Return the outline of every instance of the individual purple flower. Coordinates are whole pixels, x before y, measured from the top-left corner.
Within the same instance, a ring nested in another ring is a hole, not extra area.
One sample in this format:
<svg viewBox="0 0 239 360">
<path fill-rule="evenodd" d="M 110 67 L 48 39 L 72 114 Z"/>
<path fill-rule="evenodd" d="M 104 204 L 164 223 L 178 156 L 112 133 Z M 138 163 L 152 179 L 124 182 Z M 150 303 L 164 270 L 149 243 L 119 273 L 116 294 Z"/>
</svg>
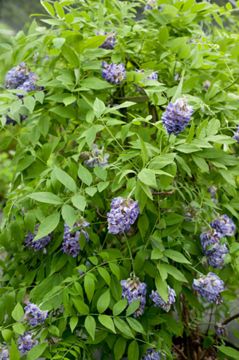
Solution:
<svg viewBox="0 0 239 360">
<path fill-rule="evenodd" d="M 80 243 L 79 245 L 80 231 L 78 230 L 74 230 L 72 229 L 67 225 L 65 223 L 64 228 L 64 233 L 63 237 L 62 250 L 64 253 L 69 255 L 73 257 L 77 257 L 80 251 Z"/>
<path fill-rule="evenodd" d="M 105 32 L 101 35 L 107 35 L 106 39 L 105 40 L 101 46 L 99 47 L 105 49 L 110 50 L 114 49 L 116 42 L 116 38 L 114 33 L 109 33 Z M 98 34 L 101 34 L 99 31 Z"/>
<path fill-rule="evenodd" d="M 207 260 L 209 265 L 215 268 L 219 268 L 220 269 L 224 266 L 224 262 L 226 254 L 228 254 L 229 250 L 226 244 L 222 244 L 216 243 L 218 244 L 214 244 L 211 249 L 211 254 L 208 255 Z"/>
<path fill-rule="evenodd" d="M 36 74 L 32 72 L 30 72 L 28 76 L 28 79 L 23 83 L 19 86 L 18 87 L 17 89 L 22 90 L 26 92 L 29 92 L 37 90 L 38 88 L 36 84 L 37 78 Z"/>
<path fill-rule="evenodd" d="M 210 87 L 211 86 L 211 82 L 209 80 L 205 80 L 203 83 L 203 87 L 205 91 L 206 90 L 207 91 Z"/>
<path fill-rule="evenodd" d="M 161 355 L 159 351 L 157 351 L 154 349 L 148 349 L 146 353 L 142 358 L 142 360 L 159 360 L 161 359 Z"/>
<path fill-rule="evenodd" d="M 239 125 L 234 133 L 233 139 L 235 139 L 239 144 Z"/>
<path fill-rule="evenodd" d="M 156 80 L 157 82 L 158 78 L 158 73 L 155 71 L 153 72 L 147 76 L 147 79 L 150 80 Z"/>
<path fill-rule="evenodd" d="M 43 249 L 48 245 L 51 240 L 51 236 L 49 235 L 43 237 L 38 240 L 35 241 L 33 240 L 37 233 L 39 225 L 36 225 L 34 233 L 29 232 L 25 238 L 25 242 L 24 243 L 27 248 L 32 249 L 35 251 L 39 251 Z"/>
<path fill-rule="evenodd" d="M 215 274 L 211 272 L 210 271 L 207 275 L 203 275 L 198 279 L 194 279 L 193 282 L 193 289 L 195 290 L 203 297 L 209 302 L 219 304 L 222 302 L 220 293 L 225 290 L 224 289 L 224 282 Z"/>
<path fill-rule="evenodd" d="M 84 161 L 84 164 L 90 168 L 92 168 L 96 166 L 103 167 L 107 166 L 108 164 L 109 155 L 108 153 L 104 153 L 104 148 L 100 149 L 98 147 L 95 143 L 94 145 L 93 143 L 91 152 L 85 152 L 81 154 L 81 157 L 83 157 L 87 160 Z"/>
<path fill-rule="evenodd" d="M 219 233 L 213 229 L 211 229 L 206 232 L 202 233 L 201 232 L 200 238 L 203 251 L 206 256 L 210 254 L 211 253 L 210 249 L 214 244 L 219 243 L 219 242 L 221 238 L 221 233 Z"/>
<path fill-rule="evenodd" d="M 208 190 L 208 191 L 211 196 L 211 198 L 213 202 L 217 202 L 216 195 L 217 197 L 217 190 L 218 190 L 216 186 L 213 185 L 209 187 Z"/>
<path fill-rule="evenodd" d="M 140 212 L 138 202 L 131 199 L 130 198 L 126 199 L 122 197 L 117 197 L 112 200 L 110 212 L 107 213 L 108 229 L 109 233 L 114 234 L 121 234 L 129 231 L 132 225 L 134 224 L 138 217 Z"/>
<path fill-rule="evenodd" d="M 226 329 L 224 325 L 220 323 L 218 323 L 215 325 L 215 329 L 217 336 L 221 337 L 222 335 L 223 337 L 226 336 Z"/>
<path fill-rule="evenodd" d="M 5 347 L 4 347 L 0 349 L 0 360 L 7 360 L 11 359 L 9 357 L 9 352 L 7 348 Z"/>
<path fill-rule="evenodd" d="M 154 306 L 157 307 L 161 308 L 165 311 L 168 312 L 170 309 L 172 304 L 174 304 L 176 300 L 176 294 L 174 290 L 168 286 L 168 298 L 167 302 L 164 301 L 157 291 L 152 291 L 150 297 L 153 302 L 154 302 Z"/>
<path fill-rule="evenodd" d="M 29 302 L 24 308 L 25 314 L 24 318 L 28 321 L 29 325 L 33 327 L 43 323 L 46 319 L 48 315 L 48 313 L 49 312 L 40 310 L 40 308 L 35 304 Z"/>
<path fill-rule="evenodd" d="M 184 98 L 180 98 L 173 103 L 169 103 L 165 111 L 162 116 L 162 121 L 164 126 L 169 134 L 174 134 L 176 135 L 183 131 L 188 124 L 191 118 L 193 112 L 193 108 L 187 104 L 186 100 Z"/>
<path fill-rule="evenodd" d="M 234 224 L 233 220 L 226 215 L 222 215 L 210 223 L 210 226 L 223 236 L 232 236 L 235 234 L 236 228 L 235 224 Z"/>
<path fill-rule="evenodd" d="M 112 84 L 116 84 L 117 85 L 121 83 L 126 77 L 126 72 L 124 64 L 119 64 L 111 63 L 109 64 L 104 61 L 102 63 L 102 77 L 107 81 Z"/>
<path fill-rule="evenodd" d="M 18 65 L 19 66 L 14 67 L 7 72 L 5 79 L 5 87 L 8 89 L 16 89 L 25 82 L 28 78 L 28 70 L 26 64 L 23 62 Z"/>
<path fill-rule="evenodd" d="M 142 315 L 143 314 L 146 303 L 146 292 L 147 286 L 144 282 L 140 282 L 138 278 L 136 277 L 131 277 L 126 280 L 122 280 L 121 282 L 122 290 L 122 297 L 128 301 L 128 305 L 135 301 L 139 300 L 139 307 L 134 313 L 134 317 L 138 317 Z"/>
<path fill-rule="evenodd" d="M 18 350 L 22 353 L 20 354 L 24 354 L 31 350 L 32 348 L 38 344 L 38 342 L 35 338 L 34 340 L 33 337 L 32 333 L 28 332 L 26 332 L 21 336 L 19 337 L 18 342 Z"/>
</svg>

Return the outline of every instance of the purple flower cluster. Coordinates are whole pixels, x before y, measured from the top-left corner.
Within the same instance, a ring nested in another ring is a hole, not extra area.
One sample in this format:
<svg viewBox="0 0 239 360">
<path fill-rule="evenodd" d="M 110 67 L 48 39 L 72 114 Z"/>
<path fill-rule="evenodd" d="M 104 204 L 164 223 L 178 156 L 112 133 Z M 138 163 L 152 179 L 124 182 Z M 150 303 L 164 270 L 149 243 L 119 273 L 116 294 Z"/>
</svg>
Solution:
<svg viewBox="0 0 239 360">
<path fill-rule="evenodd" d="M 225 243 L 221 243 L 221 238 L 234 235 L 236 227 L 233 221 L 226 215 L 222 215 L 210 223 L 211 229 L 206 232 L 201 234 L 200 237 L 202 247 L 204 253 L 207 257 L 208 262 L 212 267 L 217 268 L 222 268 L 224 264 L 225 255 L 230 251 Z"/>
<path fill-rule="evenodd" d="M 111 63 L 109 64 L 104 61 L 102 63 L 102 77 L 107 81 L 112 84 L 116 84 L 117 85 L 121 83 L 126 77 L 126 72 L 124 64 L 119 64 Z"/>
<path fill-rule="evenodd" d="M 157 82 L 158 78 L 158 73 L 155 71 L 153 72 L 149 75 L 147 77 L 148 80 L 156 80 Z"/>
<path fill-rule="evenodd" d="M 206 275 L 202 276 L 198 279 L 194 279 L 193 282 L 193 289 L 195 290 L 203 297 L 209 302 L 213 302 L 217 304 L 221 304 L 221 298 L 220 293 L 225 290 L 224 289 L 224 282 L 215 274 L 211 272 L 210 272 Z"/>
<path fill-rule="evenodd" d="M 221 237 L 226 236 L 232 236 L 235 234 L 236 228 L 235 224 L 234 223 L 231 218 L 230 219 L 226 214 L 222 215 L 210 223 L 210 226 L 214 229 L 220 234 L 221 234 Z"/>
<path fill-rule="evenodd" d="M 129 198 L 127 199 L 121 197 L 117 197 L 112 200 L 110 212 L 107 213 L 108 231 L 113 234 L 118 234 L 128 232 L 137 219 L 140 213 L 139 208 L 138 202 L 133 200 Z"/>
<path fill-rule="evenodd" d="M 29 232 L 25 238 L 25 243 L 24 241 L 25 246 L 35 251 L 39 251 L 45 248 L 49 243 L 51 239 L 51 237 L 52 236 L 48 235 L 40 239 L 35 241 L 33 240 L 38 230 L 39 225 L 36 225 L 34 233 Z"/>
<path fill-rule="evenodd" d="M 79 236 L 80 238 L 80 231 L 76 230 L 77 231 L 73 231 L 69 226 L 65 224 L 64 227 L 64 233 L 63 237 L 62 250 L 64 253 L 69 255 L 73 257 L 77 257 L 80 251 Z"/>
<path fill-rule="evenodd" d="M 19 337 L 18 342 L 18 350 L 22 353 L 20 354 L 24 354 L 29 351 L 35 346 L 38 344 L 38 341 L 32 338 L 33 334 L 29 332 L 25 332 L 22 336 Z"/>
<path fill-rule="evenodd" d="M 193 112 L 193 108 L 187 104 L 186 100 L 184 98 L 180 98 L 173 103 L 169 103 L 165 111 L 162 116 L 162 121 L 164 126 L 169 134 L 174 134 L 176 135 L 183 131 L 188 124 L 191 118 Z"/>
<path fill-rule="evenodd" d="M 161 308 L 165 311 L 168 312 L 170 309 L 172 304 L 174 304 L 176 300 L 176 294 L 174 290 L 168 286 L 168 301 L 166 302 L 164 301 L 157 291 L 152 291 L 150 297 L 153 302 L 154 302 L 154 306 L 157 307 Z"/>
<path fill-rule="evenodd" d="M 147 286 L 144 282 L 140 282 L 138 278 L 137 277 L 134 277 L 130 278 L 126 279 L 128 280 L 123 280 L 121 281 L 122 291 L 122 298 L 127 299 L 128 303 L 129 304 L 135 301 L 139 300 L 140 304 L 139 303 L 139 307 L 134 313 L 134 317 L 138 317 L 142 315 L 143 314 L 146 303 L 146 290 Z"/>
<path fill-rule="evenodd" d="M 39 307 L 38 306 L 34 304 L 29 302 L 25 307 L 24 309 L 25 313 L 25 318 L 28 322 L 30 326 L 34 326 L 33 327 L 43 323 L 46 319 L 48 315 L 48 312 L 46 311 L 41 311 Z"/>
<path fill-rule="evenodd" d="M 106 39 L 105 40 L 101 46 L 99 47 L 105 49 L 110 50 L 114 49 L 116 42 L 116 38 L 114 33 L 110 33 L 104 32 L 103 34 L 100 32 L 98 32 L 98 34 L 107 35 Z"/>
<path fill-rule="evenodd" d="M 16 89 L 23 90 L 27 92 L 33 91 L 37 89 L 36 83 L 37 79 L 37 77 L 35 73 L 29 71 L 29 70 L 24 62 L 22 62 L 17 66 L 10 69 L 6 75 L 5 80 L 5 87 L 8 89 Z"/>
<path fill-rule="evenodd" d="M 144 8 L 145 12 L 147 10 L 151 10 L 156 7 L 157 3 L 157 1 L 155 0 L 148 0 Z"/>
<path fill-rule="evenodd" d="M 215 329 L 217 336 L 221 337 L 219 336 L 225 336 L 226 334 L 226 329 L 224 325 L 220 323 L 218 323 L 215 325 Z"/>
<path fill-rule="evenodd" d="M 1 348 L 0 351 L 0 360 L 9 360 L 9 352 L 7 348 L 5 347 L 3 348 Z"/>
<path fill-rule="evenodd" d="M 234 133 L 233 139 L 235 139 L 239 144 L 239 126 L 238 126 L 236 131 Z"/>
<path fill-rule="evenodd" d="M 217 194 L 217 190 L 218 190 L 216 186 L 213 185 L 209 187 L 208 190 L 208 191 L 211 196 L 212 201 L 215 203 L 217 202 L 217 197 L 216 199 Z"/>
<path fill-rule="evenodd" d="M 83 153 L 84 158 L 86 158 L 86 160 L 84 162 L 85 165 L 91 168 L 95 167 L 96 166 L 103 167 L 107 165 L 108 165 L 109 154 L 107 153 L 104 154 L 104 148 L 100 149 L 98 147 L 96 144 L 93 144 L 91 152 L 87 152 Z"/>
<path fill-rule="evenodd" d="M 160 352 L 153 349 L 148 349 L 146 353 L 143 357 L 142 360 L 159 360 L 161 359 L 161 355 Z"/>
</svg>

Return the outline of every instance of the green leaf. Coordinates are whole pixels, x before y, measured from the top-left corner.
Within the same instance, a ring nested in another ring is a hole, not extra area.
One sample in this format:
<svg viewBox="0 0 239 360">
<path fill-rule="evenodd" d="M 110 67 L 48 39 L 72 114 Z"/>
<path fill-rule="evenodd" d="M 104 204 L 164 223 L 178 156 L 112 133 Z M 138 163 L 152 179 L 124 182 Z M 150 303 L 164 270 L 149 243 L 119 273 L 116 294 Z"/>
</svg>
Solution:
<svg viewBox="0 0 239 360">
<path fill-rule="evenodd" d="M 119 300 L 115 305 L 114 303 L 113 310 L 113 315 L 116 316 L 123 312 L 127 306 L 127 304 L 128 304 L 126 299 L 123 299 Z"/>
<path fill-rule="evenodd" d="M 143 171 L 142 169 L 138 175 L 138 179 L 144 184 L 154 188 L 157 188 L 157 185 L 155 173 L 153 170 L 144 168 Z"/>
<path fill-rule="evenodd" d="M 10 360 L 20 360 L 21 357 L 16 344 L 12 338 L 11 345 L 9 354 L 10 356 Z"/>
<path fill-rule="evenodd" d="M 13 329 L 14 333 L 18 334 L 23 335 L 26 330 L 25 326 L 21 323 L 19 322 L 18 322 L 13 325 Z"/>
<path fill-rule="evenodd" d="M 43 343 L 39 344 L 33 347 L 27 354 L 26 360 L 35 360 L 39 359 L 39 357 L 43 354 L 45 350 L 48 346 L 48 343 Z"/>
<path fill-rule="evenodd" d="M 110 330 L 114 333 L 116 333 L 114 323 L 111 317 L 107 315 L 99 315 L 98 318 L 99 322 L 106 328 Z"/>
<path fill-rule="evenodd" d="M 41 3 L 44 8 L 48 13 L 50 15 L 53 17 L 54 17 L 55 13 L 54 8 L 49 2 L 45 1 L 43 1 L 41 0 Z"/>
<path fill-rule="evenodd" d="M 60 219 L 60 214 L 56 212 L 51 215 L 50 215 L 43 220 L 40 225 L 38 229 L 37 235 L 35 236 L 34 241 L 38 240 L 54 231 L 57 226 L 58 226 Z"/>
<path fill-rule="evenodd" d="M 87 297 L 89 301 L 90 303 L 92 299 L 94 294 L 95 288 L 95 282 L 90 274 L 86 274 L 84 278 L 84 287 Z"/>
<path fill-rule="evenodd" d="M 182 88 L 184 80 L 185 69 L 184 71 L 183 69 L 181 76 L 181 78 L 175 93 L 172 99 L 172 102 L 174 102 L 179 98 L 180 98 L 182 92 Z"/>
<path fill-rule="evenodd" d="M 114 346 L 114 354 L 115 360 L 121 360 L 123 357 L 125 350 L 126 346 L 126 342 L 127 343 L 125 339 L 121 337 L 119 337 L 116 342 Z"/>
<path fill-rule="evenodd" d="M 172 260 L 177 261 L 175 262 L 181 263 L 190 264 L 190 261 L 186 259 L 186 257 L 184 255 L 177 251 L 169 249 L 164 251 L 164 255 Z"/>
<path fill-rule="evenodd" d="M 80 164 L 79 167 L 78 172 L 78 176 L 81 180 L 84 183 L 89 186 L 90 186 L 93 180 L 92 176 L 90 172 L 90 171 Z"/>
<path fill-rule="evenodd" d="M 163 279 L 159 276 L 157 276 L 155 280 L 155 283 L 157 291 L 164 301 L 167 302 L 168 300 L 168 287 L 166 282 L 162 280 Z"/>
<path fill-rule="evenodd" d="M 128 360 L 138 360 L 139 358 L 139 349 L 137 341 L 135 341 L 135 340 L 131 342 L 128 348 Z"/>
<path fill-rule="evenodd" d="M 101 267 L 100 268 L 99 266 L 98 271 L 100 275 L 104 280 L 108 286 L 110 286 L 111 280 L 111 278 L 109 273 L 105 268 Z"/>
<path fill-rule="evenodd" d="M 78 317 L 76 316 L 74 316 L 70 318 L 70 322 L 69 322 L 71 331 L 73 334 L 73 332 L 76 327 L 78 323 Z"/>
<path fill-rule="evenodd" d="M 222 345 L 217 347 L 221 353 L 225 354 L 225 355 L 237 360 L 239 359 L 239 351 L 231 347 Z"/>
<path fill-rule="evenodd" d="M 89 89 L 98 90 L 102 90 L 107 88 L 111 88 L 113 86 L 106 81 L 100 79 L 96 77 L 88 77 L 88 78 L 81 81 L 81 87 L 84 87 Z"/>
<path fill-rule="evenodd" d="M 110 291 L 108 288 L 99 298 L 97 302 L 97 310 L 100 312 L 98 313 L 103 313 L 108 307 L 110 303 Z"/>
<path fill-rule="evenodd" d="M 11 316 L 12 314 L 12 318 L 16 321 L 20 321 L 23 317 L 24 315 L 24 311 L 22 305 L 19 303 L 17 303 L 13 310 Z"/>
<path fill-rule="evenodd" d="M 80 298 L 72 298 L 72 300 L 76 309 L 80 315 L 88 315 L 89 313 L 89 309 L 88 305 L 83 302 Z"/>
<path fill-rule="evenodd" d="M 64 171 L 59 168 L 54 168 L 53 172 L 58 181 L 59 181 L 68 189 L 73 192 L 76 192 L 77 188 L 76 184 L 73 178 L 70 176 Z"/>
<path fill-rule="evenodd" d="M 63 205 L 62 210 L 62 216 L 64 221 L 69 227 L 73 227 L 78 217 L 78 215 L 74 209 L 74 208 L 69 205 Z"/>
<path fill-rule="evenodd" d="M 135 311 L 139 308 L 140 304 L 140 300 L 136 300 L 136 301 L 131 302 L 127 309 L 126 314 L 126 316 L 130 316 L 131 314 L 135 313 Z"/>
<path fill-rule="evenodd" d="M 133 318 L 128 317 L 126 320 L 132 329 L 137 332 L 143 334 L 145 334 L 145 331 L 143 327 L 139 321 Z"/>
<path fill-rule="evenodd" d="M 79 194 L 75 194 L 77 195 L 74 195 L 71 199 L 72 202 L 75 207 L 81 211 L 84 211 L 87 203 L 86 204 L 86 200 L 85 197 Z"/>
<path fill-rule="evenodd" d="M 8 344 L 11 338 L 12 338 L 14 334 L 12 330 L 7 329 L 3 329 L 2 331 L 1 329 L 1 333 L 4 340 L 5 340 Z"/>
<path fill-rule="evenodd" d="M 156 266 L 159 268 L 159 272 L 162 269 L 168 273 L 168 274 L 172 276 L 177 280 L 181 282 L 188 282 L 183 273 L 175 267 L 171 265 L 167 264 L 164 264 L 162 263 Z"/>
<path fill-rule="evenodd" d="M 114 319 L 114 323 L 118 330 L 124 335 L 128 338 L 134 338 L 134 335 L 131 330 L 127 323 L 123 320 L 121 318 L 115 317 Z"/>
<path fill-rule="evenodd" d="M 93 341 L 95 338 L 96 324 L 95 320 L 93 316 L 87 316 L 85 320 L 85 321 L 84 325 L 87 331 L 91 337 Z"/>
<path fill-rule="evenodd" d="M 104 102 L 97 98 L 96 98 L 94 103 L 93 106 L 94 113 L 97 119 L 101 117 L 101 116 L 104 112 L 106 107 L 105 106 Z"/>
<path fill-rule="evenodd" d="M 28 196 L 28 197 L 39 202 L 41 202 L 51 204 L 58 205 L 62 204 L 62 200 L 56 195 L 50 192 L 36 192 L 29 195 Z"/>
</svg>

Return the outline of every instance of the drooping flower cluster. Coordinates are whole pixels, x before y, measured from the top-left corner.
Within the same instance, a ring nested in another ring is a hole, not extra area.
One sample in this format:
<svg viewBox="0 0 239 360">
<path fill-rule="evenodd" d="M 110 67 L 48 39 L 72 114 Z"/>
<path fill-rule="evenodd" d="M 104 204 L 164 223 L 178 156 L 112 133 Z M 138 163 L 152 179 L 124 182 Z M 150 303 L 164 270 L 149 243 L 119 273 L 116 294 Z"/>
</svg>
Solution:
<svg viewBox="0 0 239 360">
<path fill-rule="evenodd" d="M 159 360 L 161 359 L 161 355 L 160 352 L 153 349 L 148 349 L 146 353 L 143 357 L 142 360 Z"/>
<path fill-rule="evenodd" d="M 39 225 L 36 225 L 34 233 L 29 232 L 25 238 L 25 243 L 24 241 L 25 246 L 35 251 L 39 251 L 45 248 L 49 243 L 51 239 L 51 237 L 52 236 L 48 235 L 40 239 L 35 241 L 33 240 L 38 230 Z"/>
<path fill-rule="evenodd" d="M 104 61 L 102 63 L 102 77 L 107 81 L 112 84 L 116 84 L 117 85 L 121 83 L 126 77 L 126 72 L 124 64 L 119 64 L 111 63 L 109 64 Z"/>
<path fill-rule="evenodd" d="M 239 144 L 239 125 L 234 133 L 233 139 L 235 139 Z"/>
<path fill-rule="evenodd" d="M 108 153 L 104 153 L 104 148 L 100 149 L 98 147 L 95 143 L 94 145 L 93 143 L 91 152 L 85 152 L 81 154 L 81 158 L 82 157 L 85 159 L 84 164 L 89 167 L 92 168 L 96 166 L 104 167 L 104 166 L 108 165 L 109 154 Z"/>
<path fill-rule="evenodd" d="M 157 2 L 157 0 L 148 0 L 144 8 L 144 10 L 151 10 L 155 8 L 156 8 Z"/>
<path fill-rule="evenodd" d="M 99 35 L 107 35 L 106 39 L 105 40 L 101 46 L 99 47 L 107 50 L 111 50 L 114 49 L 116 42 L 116 37 L 114 33 L 112 33 L 102 32 L 104 33 L 98 32 Z"/>
<path fill-rule="evenodd" d="M 22 62 L 17 66 L 10 69 L 6 75 L 5 80 L 5 87 L 8 89 L 16 89 L 23 90 L 27 92 L 33 91 L 37 89 L 36 83 L 37 79 L 37 77 L 35 73 L 29 71 L 29 70 L 24 62 Z"/>
<path fill-rule="evenodd" d="M 215 325 L 215 329 L 217 336 L 221 337 L 219 336 L 225 336 L 226 334 L 226 330 L 225 325 L 221 324 L 222 323 L 218 323 Z"/>
<path fill-rule="evenodd" d="M 194 279 L 193 282 L 193 289 L 195 290 L 203 297 L 209 302 L 219 304 L 221 303 L 221 297 L 220 293 L 225 290 L 224 289 L 224 282 L 215 274 L 211 272 L 210 272 L 206 275 L 202 276 L 198 279 Z"/>
<path fill-rule="evenodd" d="M 165 311 L 168 312 L 170 309 L 172 304 L 174 304 L 176 300 L 176 294 L 174 290 L 168 286 L 168 301 L 166 302 L 164 301 L 157 291 L 152 291 L 150 297 L 154 303 L 154 306 L 157 307 L 161 308 Z"/>
<path fill-rule="evenodd" d="M 139 300 L 139 307 L 134 313 L 134 317 L 138 317 L 142 315 L 143 314 L 146 303 L 146 292 L 147 286 L 144 282 L 140 282 L 138 278 L 137 277 L 134 277 L 130 278 L 126 279 L 128 280 L 123 280 L 121 281 L 122 291 L 122 298 L 127 299 L 128 303 L 129 304 L 135 301 Z"/>
<path fill-rule="evenodd" d="M 169 103 L 165 111 L 162 116 L 162 121 L 164 126 L 169 134 L 174 134 L 176 135 L 183 131 L 188 124 L 191 118 L 193 112 L 193 108 L 187 104 L 187 100 L 183 98 L 179 98 L 181 99 L 177 99 L 174 103 Z"/>
<path fill-rule="evenodd" d="M 0 360 L 9 360 L 9 352 L 7 348 L 5 347 L 4 347 L 0 349 Z"/>
<path fill-rule="evenodd" d="M 35 338 L 34 340 L 33 337 L 32 333 L 28 332 L 26 332 L 21 336 L 19 337 L 18 342 L 18 350 L 22 353 L 20 354 L 24 354 L 31 350 L 32 348 L 38 344 L 38 342 Z"/>
<path fill-rule="evenodd" d="M 48 312 L 46 311 L 41 311 L 39 307 L 38 306 L 34 304 L 29 302 L 25 307 L 24 309 L 25 313 L 25 318 L 28 322 L 30 326 L 34 326 L 33 327 L 43 323 L 46 319 L 48 315 Z"/>
<path fill-rule="evenodd" d="M 204 253 L 207 257 L 208 262 L 212 267 L 217 268 L 222 268 L 224 264 L 224 260 L 226 255 L 229 251 L 229 250 L 226 244 L 221 242 L 221 239 L 226 236 L 231 236 L 235 234 L 236 227 L 233 221 L 226 215 L 222 215 L 210 223 L 211 229 L 206 232 L 202 233 L 200 236 L 201 243 Z"/>
<path fill-rule="evenodd" d="M 85 229 L 87 227 L 90 225 L 87 221 L 83 220 L 79 222 L 75 225 L 80 229 L 75 230 L 70 228 L 69 226 L 65 224 L 64 227 L 64 233 L 63 237 L 62 250 L 64 253 L 69 255 L 73 257 L 77 257 L 80 251 L 80 247 L 79 240 L 81 234 L 83 234 L 87 242 L 88 240 L 89 242 L 89 235 Z"/>
<path fill-rule="evenodd" d="M 214 229 L 220 234 L 221 234 L 221 237 L 226 236 L 232 236 L 235 234 L 236 228 L 236 227 L 233 221 L 228 216 L 224 214 L 225 215 L 222 215 L 210 223 L 210 226 Z"/>
<path fill-rule="evenodd" d="M 110 212 L 107 213 L 108 229 L 109 233 L 114 234 L 121 234 L 129 231 L 131 227 L 137 219 L 139 215 L 139 207 L 138 202 L 131 199 L 130 198 L 126 199 L 122 197 L 117 197 L 112 200 Z"/>
</svg>

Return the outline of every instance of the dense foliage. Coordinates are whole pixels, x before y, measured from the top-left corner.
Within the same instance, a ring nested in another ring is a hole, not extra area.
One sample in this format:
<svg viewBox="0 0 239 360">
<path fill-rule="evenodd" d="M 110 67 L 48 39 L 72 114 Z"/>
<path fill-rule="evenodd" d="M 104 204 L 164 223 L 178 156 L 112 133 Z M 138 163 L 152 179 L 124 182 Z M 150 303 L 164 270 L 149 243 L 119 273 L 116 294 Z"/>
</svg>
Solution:
<svg viewBox="0 0 239 360">
<path fill-rule="evenodd" d="M 62 0 L 58 1 L 41 1 L 46 13 L 38 23 L 33 22 L 27 33 L 19 32 L 12 41 L 0 45 L 1 77 L 0 112 L 2 116 L 2 126 L 0 135 L 1 161 L 0 179 L 3 214 L 0 239 L 2 273 L 0 307 L 1 359 L 116 359 L 212 359 L 239 358 L 239 353 L 228 341 L 226 329 L 234 314 L 233 301 L 237 300 L 239 267 L 239 246 L 236 240 L 239 216 L 238 185 L 238 118 L 239 36 L 235 9 L 192 0 L 174 1 Z"/>
</svg>

